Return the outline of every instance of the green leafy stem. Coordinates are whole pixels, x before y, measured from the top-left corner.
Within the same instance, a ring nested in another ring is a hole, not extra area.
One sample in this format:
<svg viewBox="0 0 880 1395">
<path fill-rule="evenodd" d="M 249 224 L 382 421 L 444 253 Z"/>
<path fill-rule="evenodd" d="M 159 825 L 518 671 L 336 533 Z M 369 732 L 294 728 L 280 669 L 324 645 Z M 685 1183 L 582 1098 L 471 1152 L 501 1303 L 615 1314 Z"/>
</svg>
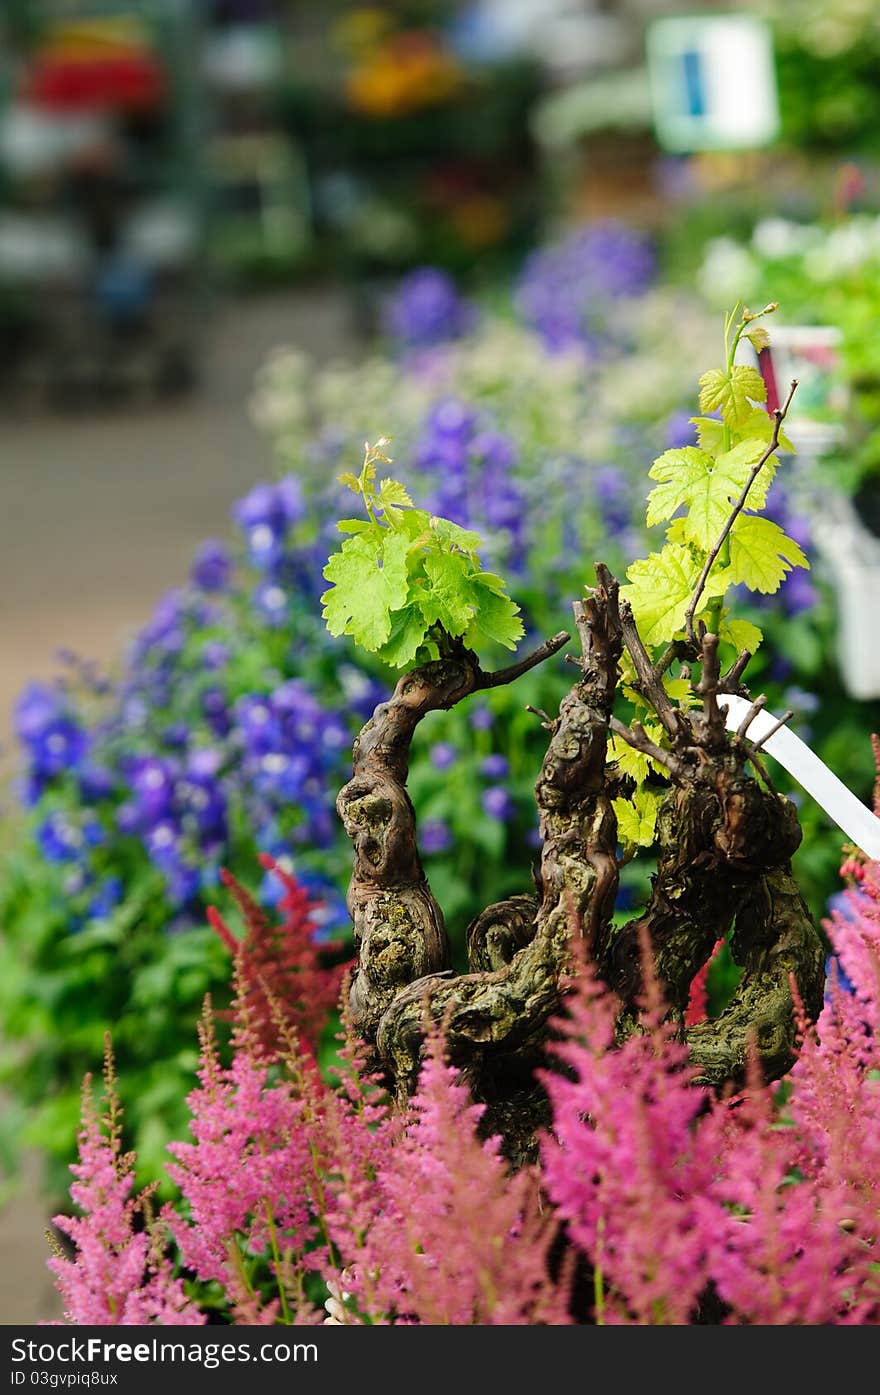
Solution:
<svg viewBox="0 0 880 1395">
<path fill-rule="evenodd" d="M 492 642 L 513 650 L 524 631 L 518 607 L 507 593 L 503 578 L 483 570 L 478 553 L 483 543 L 480 535 L 415 507 L 403 485 L 387 476 L 376 487 L 377 464 L 392 464 L 385 452 L 390 440 L 382 437 L 375 445 L 365 444 L 364 463 L 359 477 L 348 471 L 339 478 L 362 500 L 367 517 L 341 520 L 338 531 L 350 535 L 328 562 L 323 574 L 332 584 L 322 597 L 324 619 L 332 635 L 346 634 L 390 666 L 398 669 L 446 656 L 455 642 L 473 650 Z"/>
</svg>

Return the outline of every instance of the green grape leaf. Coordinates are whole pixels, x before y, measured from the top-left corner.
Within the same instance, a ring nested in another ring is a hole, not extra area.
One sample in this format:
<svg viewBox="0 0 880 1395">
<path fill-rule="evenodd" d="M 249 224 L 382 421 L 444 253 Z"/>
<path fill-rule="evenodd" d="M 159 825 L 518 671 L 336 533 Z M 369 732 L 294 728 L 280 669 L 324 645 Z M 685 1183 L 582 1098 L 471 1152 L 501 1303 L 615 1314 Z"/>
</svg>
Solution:
<svg viewBox="0 0 880 1395">
<path fill-rule="evenodd" d="M 759 353 L 770 345 L 770 335 L 767 329 L 761 325 L 754 325 L 745 331 L 744 335 L 752 344 L 756 352 Z"/>
<path fill-rule="evenodd" d="M 694 447 L 685 447 L 666 451 L 655 460 L 649 472 L 649 477 L 661 482 L 648 494 L 647 522 L 648 526 L 667 520 L 682 506 L 689 506 L 695 497 L 699 497 L 712 473 L 713 460 L 710 455 Z"/>
<path fill-rule="evenodd" d="M 345 471 L 337 477 L 339 483 L 343 484 L 354 493 L 359 494 L 361 493 L 360 479 L 351 471 Z"/>
<path fill-rule="evenodd" d="M 388 514 L 393 516 L 393 525 L 397 530 L 406 533 L 412 543 L 419 542 L 428 543 L 430 536 L 430 517 L 427 512 L 413 508 L 404 510 L 390 509 Z"/>
<path fill-rule="evenodd" d="M 663 775 L 667 774 L 664 768 L 649 756 L 631 746 L 622 738 L 611 736 L 608 743 L 609 759 L 616 763 L 621 774 L 632 778 L 638 785 L 642 785 L 651 772 Z M 663 733 L 662 728 L 644 722 L 644 728 L 647 735 L 658 744 L 662 743 Z"/>
<path fill-rule="evenodd" d="M 404 668 L 414 661 L 426 641 L 428 628 L 421 610 L 417 605 L 410 604 L 392 614 L 390 632 L 386 641 L 378 650 L 378 657 L 384 662 L 393 667 Z M 431 657 L 437 657 L 436 644 Z"/>
<path fill-rule="evenodd" d="M 350 534 L 362 533 L 374 529 L 376 525 L 368 520 L 360 519 L 342 519 L 337 524 L 337 530 L 343 533 Z"/>
<path fill-rule="evenodd" d="M 754 466 L 760 461 L 766 450 L 767 442 L 748 436 L 727 452 L 717 455 L 716 470 L 721 472 L 730 482 L 730 497 L 732 502 L 738 499 L 746 485 Z M 776 473 L 777 463 L 775 456 L 770 456 L 763 464 L 750 487 L 746 502 L 749 509 L 756 509 L 765 507 L 768 492 Z"/>
<path fill-rule="evenodd" d="M 390 478 L 386 478 L 381 481 L 379 493 L 379 501 L 382 508 L 395 507 L 402 508 L 412 506 L 412 501 L 405 487 L 400 483 Z"/>
<path fill-rule="evenodd" d="M 796 542 L 785 534 L 781 527 L 769 519 L 754 515 L 741 514 L 735 522 L 730 534 L 730 581 L 734 584 L 744 583 L 750 589 L 766 594 L 774 593 L 788 572 L 795 566 L 809 567 L 808 560 Z"/>
<path fill-rule="evenodd" d="M 418 588 L 417 602 L 427 625 L 439 624 L 452 636 L 460 636 L 467 630 L 475 610 L 474 595 L 471 579 L 472 567 L 468 558 L 460 552 L 430 552 L 425 556 L 423 564 L 425 576 L 430 583 L 430 587 Z"/>
<path fill-rule="evenodd" d="M 685 708 L 692 707 L 700 704 L 701 698 L 694 692 L 691 682 L 685 678 L 673 678 L 666 674 L 663 679 L 663 686 L 669 698 L 679 706 Z M 658 731 L 658 735 L 651 738 L 662 744 L 662 733 Z"/>
<path fill-rule="evenodd" d="M 620 598 L 630 603 L 643 642 L 648 645 L 656 645 L 670 641 L 683 626 L 690 599 L 702 569 L 702 563 L 687 546 L 668 542 L 661 551 L 632 563 L 626 574 L 631 584 L 620 589 Z M 730 578 L 710 575 L 703 593 L 703 600 L 722 594 L 730 583 Z"/>
<path fill-rule="evenodd" d="M 686 507 L 687 513 L 669 537 L 673 541 L 692 541 L 706 552 L 713 546 L 730 514 L 732 505 L 740 497 L 755 464 L 760 460 L 765 448 L 760 441 L 750 440 L 741 443 L 714 459 L 707 452 L 691 447 L 667 451 L 654 462 L 649 474 L 660 482 L 649 494 L 647 520 L 649 526 L 669 518 L 679 508 Z M 749 489 L 748 500 L 750 508 L 763 506 L 774 471 L 768 460 Z"/>
<path fill-rule="evenodd" d="M 408 596 L 407 555 L 411 543 L 405 535 L 377 529 L 377 534 L 363 533 L 347 539 L 339 551 L 331 556 L 323 572 L 324 578 L 335 584 L 322 595 L 323 615 L 330 633 L 336 635 L 349 634 L 367 650 L 374 651 L 388 640 L 391 629 L 391 612 L 404 606 Z"/>
<path fill-rule="evenodd" d="M 469 647 L 475 647 L 485 641 L 497 643 L 511 650 L 515 649 L 517 642 L 524 636 L 524 629 L 518 605 L 506 594 L 503 581 L 492 573 L 478 573 L 472 578 L 476 601 L 475 615 L 463 639 Z"/>
<path fill-rule="evenodd" d="M 696 428 L 699 448 L 715 457 L 723 453 L 725 423 L 714 417 L 695 416 L 689 419 Z M 761 407 L 754 407 L 744 418 L 737 429 L 733 434 L 744 439 L 753 438 L 760 441 L 765 449 L 770 442 L 774 427 L 774 419 Z M 778 438 L 780 447 L 790 453 L 794 453 L 794 447 L 781 427 Z"/>
<path fill-rule="evenodd" d="M 738 432 L 754 409 L 752 403 L 766 401 L 766 388 L 760 373 L 751 365 L 734 364 L 729 370 L 709 370 L 699 378 L 701 412 L 708 413 L 720 408 L 725 424 Z"/>
<path fill-rule="evenodd" d="M 760 628 L 747 619 L 741 617 L 735 618 L 725 614 L 722 619 L 720 627 L 720 639 L 733 645 L 737 652 L 744 649 L 753 654 L 757 651 L 763 639 L 763 633 Z"/>
<path fill-rule="evenodd" d="M 632 847 L 650 847 L 655 840 L 657 817 L 662 797 L 647 789 L 639 789 L 634 795 L 632 801 L 620 798 L 613 800 L 612 805 L 617 817 L 618 837 L 624 845 Z"/>
<path fill-rule="evenodd" d="M 746 417 L 739 429 L 738 434 L 743 437 L 753 437 L 762 441 L 765 447 L 769 444 L 772 438 L 774 427 L 774 417 L 761 407 L 755 407 L 750 415 Z M 795 453 L 795 448 L 781 426 L 778 437 L 780 447 L 786 452 Z"/>
<path fill-rule="evenodd" d="M 690 418 L 690 423 L 696 427 L 699 448 L 714 457 L 723 450 L 724 436 L 724 424 L 720 419 L 713 417 L 696 416 Z"/>
<path fill-rule="evenodd" d="M 475 554 L 482 545 L 483 540 L 478 533 L 468 530 L 449 520 L 435 516 L 430 518 L 430 527 L 432 533 L 442 547 L 455 548 L 469 554 Z"/>
</svg>

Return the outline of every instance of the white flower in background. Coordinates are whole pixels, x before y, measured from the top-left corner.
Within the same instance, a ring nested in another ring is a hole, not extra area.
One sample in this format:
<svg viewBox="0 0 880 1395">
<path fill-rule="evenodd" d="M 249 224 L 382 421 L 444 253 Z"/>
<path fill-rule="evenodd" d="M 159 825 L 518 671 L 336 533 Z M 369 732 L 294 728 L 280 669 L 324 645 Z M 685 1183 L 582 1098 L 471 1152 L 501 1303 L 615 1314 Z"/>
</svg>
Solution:
<svg viewBox="0 0 880 1395">
<path fill-rule="evenodd" d="M 813 225 L 800 224 L 783 218 L 774 217 L 765 219 L 758 223 L 754 229 L 751 241 L 752 248 L 762 257 L 776 260 L 800 255 L 821 240 L 821 231 Z"/>
<path fill-rule="evenodd" d="M 857 269 L 880 255 L 880 220 L 870 217 L 856 217 L 830 231 L 823 243 L 807 252 L 804 259 L 804 268 L 807 274 L 818 281 L 828 281 Z"/>
<path fill-rule="evenodd" d="M 307 354 L 297 349 L 279 348 L 272 353 L 258 371 L 249 405 L 251 418 L 258 428 L 272 434 L 283 428 L 304 428 L 307 421 L 307 387 L 312 365 Z"/>
<path fill-rule="evenodd" d="M 710 241 L 697 277 L 698 288 L 710 303 L 725 308 L 739 301 L 747 301 L 760 291 L 761 275 L 757 262 L 748 250 L 730 238 L 722 237 Z"/>
</svg>

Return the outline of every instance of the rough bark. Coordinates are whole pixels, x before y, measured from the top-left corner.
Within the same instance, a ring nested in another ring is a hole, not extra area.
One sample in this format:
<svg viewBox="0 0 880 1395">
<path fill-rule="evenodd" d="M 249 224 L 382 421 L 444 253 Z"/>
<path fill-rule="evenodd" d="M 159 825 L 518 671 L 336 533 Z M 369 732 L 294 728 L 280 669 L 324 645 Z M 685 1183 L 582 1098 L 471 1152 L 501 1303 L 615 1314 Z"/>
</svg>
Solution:
<svg viewBox="0 0 880 1395">
<path fill-rule="evenodd" d="M 545 718 L 549 744 L 535 789 L 543 848 L 535 895 L 523 893 L 486 909 L 468 929 L 468 973 L 453 974 L 442 913 L 431 893 L 418 853 L 415 815 L 406 790 L 410 744 L 420 719 L 430 711 L 453 706 L 478 690 L 508 682 L 558 651 L 569 636 L 557 635 L 528 658 L 497 674 L 485 674 L 473 653 L 454 645 L 448 657 L 404 676 L 355 743 L 353 776 L 336 804 L 356 852 L 349 898 L 359 960 L 350 995 L 353 1018 L 401 1102 L 415 1087 L 428 1022 L 442 1022 L 449 1051 L 486 1109 L 485 1127 L 502 1134 L 509 1155 L 517 1164 L 533 1154 L 535 1129 L 546 1122 L 546 1100 L 532 1073 L 541 1062 L 550 1020 L 560 1009 L 573 932 L 586 938 L 599 973 L 621 998 L 620 1037 L 637 1030 L 643 989 L 640 944 L 646 930 L 672 1017 L 682 1021 L 692 980 L 718 938 L 732 929 L 731 950 L 744 971 L 737 993 L 723 1015 L 685 1033 L 706 1084 L 742 1079 L 749 1051 L 755 1050 L 766 1078 L 778 1078 L 792 1063 L 795 1034 L 791 981 L 794 977 L 809 1013 L 818 1014 L 823 990 L 823 947 L 791 873 L 790 860 L 801 838 L 795 807 L 772 789 L 745 734 L 729 736 L 717 700 L 727 682 L 741 692 L 742 659 L 721 679 L 715 636 L 702 634 L 697 649 L 681 641 L 669 658 L 699 658 L 701 710 L 689 713 L 671 704 L 661 684 L 665 659 L 654 668 L 612 576 L 599 566 L 595 591 L 574 609 L 581 645 L 580 672 L 555 718 Z M 617 827 L 611 800 L 616 774 L 606 761 L 609 729 L 662 763 L 670 785 L 658 817 L 658 867 L 645 912 L 624 926 L 611 925 L 618 882 Z M 659 749 L 636 722 L 628 729 L 612 715 L 623 647 L 633 659 L 637 685 L 668 733 L 668 748 Z"/>
</svg>

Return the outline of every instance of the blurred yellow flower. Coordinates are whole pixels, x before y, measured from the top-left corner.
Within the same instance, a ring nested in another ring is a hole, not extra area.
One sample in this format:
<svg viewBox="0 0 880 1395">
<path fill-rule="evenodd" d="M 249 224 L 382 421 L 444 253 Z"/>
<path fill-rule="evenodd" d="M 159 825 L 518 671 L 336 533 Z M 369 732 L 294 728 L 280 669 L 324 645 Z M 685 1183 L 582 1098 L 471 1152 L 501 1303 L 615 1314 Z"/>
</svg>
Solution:
<svg viewBox="0 0 880 1395">
<path fill-rule="evenodd" d="M 408 31 L 394 36 L 375 48 L 350 72 L 346 84 L 348 103 L 356 110 L 371 117 L 391 117 L 403 115 L 445 101 L 456 93 L 463 81 L 463 73 L 453 56 L 447 52 L 437 38 L 426 31 Z"/>
</svg>

